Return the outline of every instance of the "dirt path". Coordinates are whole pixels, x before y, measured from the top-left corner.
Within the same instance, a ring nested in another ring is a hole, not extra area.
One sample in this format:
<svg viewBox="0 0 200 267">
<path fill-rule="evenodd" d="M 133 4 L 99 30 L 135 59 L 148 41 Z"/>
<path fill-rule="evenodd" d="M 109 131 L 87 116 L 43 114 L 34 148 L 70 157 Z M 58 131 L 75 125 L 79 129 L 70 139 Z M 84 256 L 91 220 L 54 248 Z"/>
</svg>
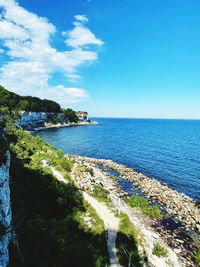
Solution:
<svg viewBox="0 0 200 267">
<path fill-rule="evenodd" d="M 52 170 L 54 176 L 60 181 L 64 182 L 66 185 L 68 183 L 61 173 L 57 171 L 52 167 L 49 168 Z"/>
<path fill-rule="evenodd" d="M 118 230 L 119 220 L 114 215 L 108 208 L 105 204 L 98 201 L 90 196 L 85 192 L 83 192 L 84 199 L 89 203 L 91 204 L 91 205 L 96 211 L 99 216 L 104 222 L 105 228 L 108 232 L 108 237 L 107 241 L 108 251 L 110 259 L 111 266 L 113 267 L 117 267 L 121 266 L 118 261 L 116 254 L 116 238 Z"/>
<path fill-rule="evenodd" d="M 105 204 L 98 201 L 92 197 L 90 196 L 85 192 L 83 192 L 83 196 L 86 201 L 95 209 L 98 215 L 104 222 L 105 230 L 109 231 L 108 232 L 108 235 L 107 244 L 110 261 L 112 267 L 121 267 L 121 266 L 118 261 L 116 254 L 116 238 L 118 230 L 119 220 L 119 219 L 114 216 L 114 215 L 108 208 Z M 58 180 L 63 182 L 66 184 L 68 183 L 64 178 L 62 174 L 54 169 L 53 167 L 50 167 L 54 175 Z"/>
</svg>

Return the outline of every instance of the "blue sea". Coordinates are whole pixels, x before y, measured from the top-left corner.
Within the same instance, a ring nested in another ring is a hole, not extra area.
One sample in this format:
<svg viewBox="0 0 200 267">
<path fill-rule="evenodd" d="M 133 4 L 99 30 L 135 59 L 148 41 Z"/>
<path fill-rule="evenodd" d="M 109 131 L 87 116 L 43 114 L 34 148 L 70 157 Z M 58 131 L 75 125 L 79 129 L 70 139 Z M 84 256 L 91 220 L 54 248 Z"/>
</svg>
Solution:
<svg viewBox="0 0 200 267">
<path fill-rule="evenodd" d="M 200 120 L 194 120 L 143 119 L 97 118 L 91 118 L 99 122 L 99 125 L 77 126 L 62 128 L 46 129 L 33 134 L 38 135 L 54 146 L 60 148 L 64 153 L 75 154 L 83 156 L 107 159 L 111 159 L 116 162 L 130 167 L 150 177 L 155 178 L 181 193 L 183 193 L 197 201 L 200 201 Z"/>
</svg>

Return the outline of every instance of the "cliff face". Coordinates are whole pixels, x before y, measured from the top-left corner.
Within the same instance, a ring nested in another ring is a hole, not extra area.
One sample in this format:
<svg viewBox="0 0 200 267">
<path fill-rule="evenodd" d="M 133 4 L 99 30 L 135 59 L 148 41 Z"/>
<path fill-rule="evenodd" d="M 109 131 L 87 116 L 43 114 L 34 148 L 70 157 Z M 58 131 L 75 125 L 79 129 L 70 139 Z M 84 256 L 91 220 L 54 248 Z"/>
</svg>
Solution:
<svg viewBox="0 0 200 267">
<path fill-rule="evenodd" d="M 77 113 L 76 111 L 76 115 L 81 123 L 81 121 L 84 121 L 88 120 L 88 114 L 89 113 L 85 112 L 78 111 Z"/>
<path fill-rule="evenodd" d="M 15 124 L 18 125 L 19 125 L 23 127 L 29 127 L 40 126 L 44 125 L 44 122 L 46 122 L 48 118 L 51 113 L 37 112 L 28 112 L 22 111 L 20 114 L 20 120 Z"/>
<path fill-rule="evenodd" d="M 49 112 L 48 113 L 42 112 L 29 112 L 21 111 L 20 113 L 20 117 L 19 121 L 14 124 L 21 126 L 25 129 L 28 129 L 40 126 L 44 126 L 44 123 L 47 122 L 51 114 L 54 114 Z M 88 120 L 88 113 L 86 112 L 76 112 L 76 114 L 79 120 L 79 122 L 83 122 Z M 62 113 L 56 113 L 57 115 L 57 119 L 61 119 L 63 118 L 65 123 L 67 123 L 69 121 L 65 118 L 64 120 L 64 114 Z"/>
<path fill-rule="evenodd" d="M 2 116 L 0 115 L 0 254 L 1 252 L 0 259 L 0 266 L 3 266 L 1 267 L 7 266 L 7 264 L 9 260 L 8 250 L 8 246 L 11 235 L 10 231 L 11 219 L 10 193 L 9 182 L 10 176 L 9 178 L 10 156 L 5 136 L 5 130 Z"/>
</svg>

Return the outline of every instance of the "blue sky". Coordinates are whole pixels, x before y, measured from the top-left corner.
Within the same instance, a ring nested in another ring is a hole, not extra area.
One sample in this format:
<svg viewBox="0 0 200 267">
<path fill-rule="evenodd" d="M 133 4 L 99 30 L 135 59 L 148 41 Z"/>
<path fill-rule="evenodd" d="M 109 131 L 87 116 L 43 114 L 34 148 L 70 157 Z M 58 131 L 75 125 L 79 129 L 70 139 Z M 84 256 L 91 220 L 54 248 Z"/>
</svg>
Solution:
<svg viewBox="0 0 200 267">
<path fill-rule="evenodd" d="M 33 95 L 58 101 L 64 107 L 70 107 L 76 110 L 87 110 L 91 116 L 115 117 L 152 118 L 189 118 L 200 119 L 200 77 L 199 73 L 200 57 L 200 22 L 199 18 L 200 6 L 200 1 L 176 0 L 161 1 L 137 0 L 107 0 L 69 0 L 42 0 L 38 1 L 28 0 L 19 0 L 18 4 L 13 0 L 0 0 L 2 14 L 0 24 L 0 83 L 8 89 L 22 95 Z"/>
</svg>

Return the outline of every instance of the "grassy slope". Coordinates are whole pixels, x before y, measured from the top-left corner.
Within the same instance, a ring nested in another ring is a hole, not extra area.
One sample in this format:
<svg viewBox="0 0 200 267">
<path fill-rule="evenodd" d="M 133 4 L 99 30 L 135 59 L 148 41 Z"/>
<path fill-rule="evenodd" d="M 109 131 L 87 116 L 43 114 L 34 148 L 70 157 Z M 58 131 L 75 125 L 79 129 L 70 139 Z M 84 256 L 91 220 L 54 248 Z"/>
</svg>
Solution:
<svg viewBox="0 0 200 267">
<path fill-rule="evenodd" d="M 95 212 L 83 199 L 78 193 L 77 189 L 71 182 L 67 185 L 56 180 L 51 171 L 42 167 L 41 160 L 49 157 L 51 164 L 61 171 L 69 181 L 70 169 L 73 163 L 64 158 L 63 153 L 59 150 L 49 145 L 38 137 L 35 138 L 20 129 L 19 130 L 11 123 L 6 114 L 8 138 L 10 144 L 11 156 L 11 166 L 10 170 L 11 178 L 11 195 L 13 219 L 13 225 L 19 245 L 19 251 L 14 243 L 10 243 L 10 267 L 17 266 L 39 266 L 43 267 L 48 266 L 104 266 L 108 263 L 108 259 L 106 241 L 106 235 L 103 229 L 103 223 L 98 217 Z M 91 219 L 92 227 L 88 226 L 83 219 L 86 213 Z"/>
</svg>

